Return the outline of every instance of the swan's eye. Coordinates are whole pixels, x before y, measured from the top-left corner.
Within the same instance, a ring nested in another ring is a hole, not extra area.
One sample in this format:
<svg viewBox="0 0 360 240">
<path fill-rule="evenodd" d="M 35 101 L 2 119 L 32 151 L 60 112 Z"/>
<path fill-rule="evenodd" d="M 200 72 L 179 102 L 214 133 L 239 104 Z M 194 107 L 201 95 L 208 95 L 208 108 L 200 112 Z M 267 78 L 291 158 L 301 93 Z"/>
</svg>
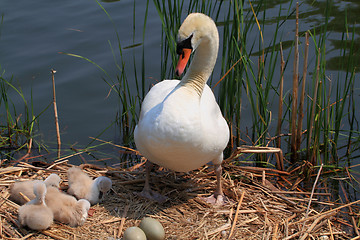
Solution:
<svg viewBox="0 0 360 240">
<path fill-rule="evenodd" d="M 193 36 L 193 35 L 192 33 L 189 37 L 184 40 L 177 43 L 177 49 L 176 51 L 178 55 L 182 55 L 183 58 L 184 56 L 184 54 L 183 49 L 185 48 L 189 49 L 193 49 L 192 47 L 191 40 Z"/>
</svg>

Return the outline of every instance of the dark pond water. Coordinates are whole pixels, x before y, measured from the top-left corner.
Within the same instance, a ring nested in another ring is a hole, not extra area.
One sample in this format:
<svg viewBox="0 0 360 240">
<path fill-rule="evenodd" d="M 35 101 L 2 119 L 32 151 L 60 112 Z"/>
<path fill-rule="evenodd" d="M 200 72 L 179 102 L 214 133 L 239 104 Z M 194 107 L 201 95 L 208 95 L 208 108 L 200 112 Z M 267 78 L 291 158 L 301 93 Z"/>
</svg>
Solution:
<svg viewBox="0 0 360 240">
<path fill-rule="evenodd" d="M 0 1 L 0 14 L 4 15 L 0 39 L 0 63 L 2 70 L 6 71 L 4 76 L 9 79 L 13 75 L 13 83 L 21 87 L 29 102 L 32 94 L 35 115 L 39 114 L 52 100 L 52 87 L 50 71 L 53 67 L 57 72 L 55 76 L 58 112 L 60 121 L 61 136 L 63 144 L 76 144 L 81 148 L 91 141 L 90 137 L 95 137 L 102 133 L 100 139 L 119 142 L 120 131 L 115 125 L 101 133 L 114 122 L 119 106 L 118 99 L 113 93 L 108 97 L 109 87 L 102 79 L 105 75 L 92 64 L 80 59 L 61 54 L 59 52 L 74 53 L 90 59 L 105 69 L 114 78 L 119 71 L 114 64 L 113 54 L 108 41 L 116 47 L 117 42 L 114 26 L 96 1 L 88 0 L 78 0 L 48 1 L 44 0 L 30 1 L 25 0 L 9 1 Z M 143 24 L 147 1 L 122 0 L 113 2 L 101 2 L 102 6 L 107 10 L 116 26 L 120 38 L 128 76 L 131 76 L 134 64 L 141 67 L 142 47 L 125 48 L 136 43 L 143 43 L 145 50 L 145 76 L 149 85 L 156 82 L 160 77 L 161 29 L 161 21 L 152 0 L 149 5 L 145 41 L 142 42 Z M 344 17 L 347 13 L 349 23 L 360 23 L 360 4 L 356 1 L 334 1 L 330 22 L 327 53 L 329 75 L 341 73 L 337 58 L 339 53 L 337 43 L 344 29 Z M 315 6 L 312 1 L 303 1 L 300 7 L 300 32 L 322 25 L 324 21 L 324 12 L 326 1 L 317 1 Z M 294 1 L 267 1 L 266 22 L 267 27 L 264 32 L 264 38 L 271 37 L 274 31 L 274 25 L 279 14 L 280 5 L 282 9 L 281 15 L 285 16 L 294 10 Z M 52 108 L 50 108 L 39 117 L 40 132 L 44 141 L 48 143 L 56 142 L 54 119 Z M 284 42 L 294 40 L 294 20 L 290 19 L 284 23 L 280 30 Z M 243 124 L 245 129 L 251 122 L 250 114 L 246 114 L 247 106 L 244 102 Z M 22 107 L 22 103 L 15 93 L 10 93 L 16 106 Z M 220 77 L 219 61 L 215 71 L 215 79 Z M 257 42 L 258 31 L 248 38 Z M 182 21 L 186 15 L 186 7 L 183 8 Z M 291 71 L 286 78 L 292 79 Z M 358 35 L 355 44 L 359 44 Z M 224 16 L 226 12 L 219 15 Z"/>
</svg>

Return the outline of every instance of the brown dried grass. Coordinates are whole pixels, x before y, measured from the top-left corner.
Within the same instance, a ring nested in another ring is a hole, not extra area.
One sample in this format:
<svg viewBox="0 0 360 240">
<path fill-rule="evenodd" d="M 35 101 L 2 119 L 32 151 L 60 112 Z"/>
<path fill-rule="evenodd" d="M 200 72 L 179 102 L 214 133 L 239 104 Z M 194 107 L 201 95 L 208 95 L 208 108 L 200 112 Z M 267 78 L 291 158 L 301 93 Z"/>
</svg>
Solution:
<svg viewBox="0 0 360 240">
<path fill-rule="evenodd" d="M 347 239 L 351 238 L 344 232 L 344 225 L 339 223 L 337 214 L 345 205 L 335 208 L 332 203 L 312 199 L 312 202 L 318 204 L 323 209 L 321 213 L 312 208 L 306 215 L 308 200 L 303 192 L 286 192 L 278 190 L 271 182 L 274 176 L 258 168 L 246 168 L 233 165 L 231 161 L 223 164 L 224 168 L 223 181 L 225 194 L 228 199 L 228 203 L 220 208 L 209 205 L 202 200 L 201 196 L 208 196 L 215 187 L 215 175 L 207 166 L 189 173 L 177 174 L 165 170 L 161 168 L 152 173 L 152 187 L 163 194 L 169 197 L 170 201 L 161 204 L 140 198 L 133 193 L 141 191 L 144 181 L 144 164 L 139 164 L 129 169 L 115 168 L 104 168 L 87 164 L 81 166 L 90 176 L 108 175 L 113 181 L 113 188 L 102 203 L 92 206 L 92 213 L 83 226 L 73 228 L 55 221 L 49 230 L 40 232 L 34 231 L 21 227 L 17 221 L 18 205 L 9 200 L 9 188 L 15 180 L 43 179 L 53 172 L 58 173 L 63 180 L 62 187 L 65 191 L 67 187 L 66 171 L 71 165 L 64 161 L 59 164 L 46 165 L 32 164 L 21 162 L 15 167 L 0 168 L 0 237 L 4 239 L 119 239 L 126 228 L 139 224 L 143 217 L 150 216 L 159 220 L 164 227 L 167 239 L 318 239 L 322 236 L 327 236 L 331 239 Z"/>
</svg>

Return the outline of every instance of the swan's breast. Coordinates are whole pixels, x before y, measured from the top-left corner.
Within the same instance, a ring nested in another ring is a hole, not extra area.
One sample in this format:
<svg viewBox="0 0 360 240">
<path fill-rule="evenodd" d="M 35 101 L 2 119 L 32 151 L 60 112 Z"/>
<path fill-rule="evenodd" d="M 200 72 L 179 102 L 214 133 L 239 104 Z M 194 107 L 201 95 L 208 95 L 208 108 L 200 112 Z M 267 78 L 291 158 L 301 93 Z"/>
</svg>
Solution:
<svg viewBox="0 0 360 240">
<path fill-rule="evenodd" d="M 153 162 L 157 164 L 176 171 L 187 171 L 195 169 L 219 157 L 226 146 L 228 139 L 228 128 L 212 93 L 209 87 L 205 86 L 205 99 L 201 100 L 191 92 L 184 89 L 175 87 L 162 96 L 157 95 L 151 90 L 144 101 L 140 120 L 135 131 L 135 140 L 137 147 L 143 155 Z M 146 102 L 149 99 L 153 101 L 151 104 Z M 154 99 L 158 100 L 155 105 Z"/>
</svg>

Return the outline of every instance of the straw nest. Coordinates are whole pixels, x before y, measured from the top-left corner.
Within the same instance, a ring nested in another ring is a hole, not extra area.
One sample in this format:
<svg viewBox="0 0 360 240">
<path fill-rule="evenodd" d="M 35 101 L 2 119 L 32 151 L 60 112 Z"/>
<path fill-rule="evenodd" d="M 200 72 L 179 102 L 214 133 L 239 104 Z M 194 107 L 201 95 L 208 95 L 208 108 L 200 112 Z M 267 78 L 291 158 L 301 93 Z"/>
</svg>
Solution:
<svg viewBox="0 0 360 240">
<path fill-rule="evenodd" d="M 65 192 L 67 187 L 66 171 L 71 165 L 65 161 L 52 164 L 46 164 L 42 162 L 34 162 L 30 163 L 21 162 L 16 165 L 0 169 L 0 206 L 0 236 L 4 239 L 14 238 L 35 239 L 120 239 L 125 229 L 131 226 L 137 226 L 143 217 L 150 216 L 160 221 L 166 231 L 166 239 L 350 239 L 339 217 L 339 211 L 347 205 L 334 205 L 330 202 L 320 201 L 324 196 L 315 194 L 311 204 L 317 204 L 317 210 L 308 207 L 310 193 L 290 191 L 286 193 L 281 191 L 271 184 L 272 176 L 276 176 L 280 173 L 264 171 L 262 175 L 260 169 L 234 166 L 229 162 L 224 163 L 223 181 L 224 191 L 228 201 L 226 205 L 219 207 L 210 206 L 202 200 L 202 196 L 208 196 L 215 187 L 215 176 L 211 168 L 206 166 L 201 169 L 184 174 L 177 174 L 160 168 L 152 173 L 152 187 L 170 198 L 168 202 L 161 204 L 138 197 L 135 193 L 141 191 L 144 181 L 144 162 L 127 169 L 117 168 L 104 168 L 87 164 L 80 165 L 93 178 L 104 174 L 113 180 L 113 187 L 102 203 L 92 206 L 89 216 L 84 226 L 73 228 L 55 221 L 49 230 L 39 232 L 20 227 L 17 219 L 19 206 L 8 199 L 10 185 L 17 180 L 45 179 L 50 173 L 58 173 L 63 181 L 61 185 Z"/>
</svg>

